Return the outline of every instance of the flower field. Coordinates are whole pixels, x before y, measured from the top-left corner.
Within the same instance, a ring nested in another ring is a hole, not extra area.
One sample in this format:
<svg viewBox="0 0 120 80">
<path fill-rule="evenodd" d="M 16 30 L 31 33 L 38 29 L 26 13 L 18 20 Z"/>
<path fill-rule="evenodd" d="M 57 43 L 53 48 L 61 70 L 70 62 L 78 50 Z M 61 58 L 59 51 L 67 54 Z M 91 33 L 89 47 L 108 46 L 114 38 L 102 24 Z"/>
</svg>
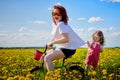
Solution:
<svg viewBox="0 0 120 80">
<path fill-rule="evenodd" d="M 61 80 L 61 76 L 62 78 L 63 76 L 61 74 L 61 68 L 57 69 L 56 68 L 54 72 L 47 72 L 45 78 L 43 76 L 44 76 L 43 72 L 40 72 L 39 70 L 31 74 L 30 73 L 29 71 L 34 67 L 37 65 L 39 65 L 41 61 L 37 61 L 33 59 L 33 57 L 34 49 L 0 49 L 0 80 L 45 80 Z M 120 80 L 120 48 L 105 48 L 103 52 L 101 53 L 99 62 L 98 67 L 96 71 L 92 70 L 92 66 L 90 69 L 87 76 L 85 76 L 84 80 Z M 84 68 L 85 67 L 84 63 L 87 52 L 87 48 L 79 48 L 81 49 L 77 49 L 76 55 L 75 53 L 71 58 L 66 59 L 65 63 L 67 64 L 68 63 L 74 62 L 78 62 L 82 63 L 79 65 Z M 79 74 L 75 74 L 75 72 L 72 73 L 68 75 L 65 70 L 63 74 L 64 75 L 64 79 L 63 77 L 62 79 L 69 80 L 73 79 L 74 80 L 80 80 L 75 76 L 80 76 Z M 56 65 L 60 64 L 61 59 L 57 61 L 54 61 L 55 66 Z M 43 51 L 43 49 L 38 49 L 41 51 Z M 41 75 L 42 74 L 42 77 Z"/>
</svg>

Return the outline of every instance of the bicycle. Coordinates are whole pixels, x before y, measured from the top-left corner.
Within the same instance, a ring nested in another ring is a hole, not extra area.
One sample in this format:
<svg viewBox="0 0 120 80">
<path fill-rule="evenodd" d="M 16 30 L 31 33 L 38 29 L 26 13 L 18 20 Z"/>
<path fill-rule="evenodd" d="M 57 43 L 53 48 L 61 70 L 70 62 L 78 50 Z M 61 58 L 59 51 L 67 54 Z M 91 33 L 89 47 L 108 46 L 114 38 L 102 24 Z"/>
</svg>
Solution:
<svg viewBox="0 0 120 80">
<path fill-rule="evenodd" d="M 69 79 L 66 79 L 65 78 L 64 71 L 68 74 L 66 75 L 72 74 L 73 76 L 72 72 L 73 72 L 77 78 L 77 79 L 82 80 L 83 80 L 85 76 L 84 69 L 79 65 L 82 63 L 76 62 L 72 62 L 71 65 L 69 65 L 67 64 L 66 66 L 65 61 L 66 60 L 64 57 L 60 66 L 55 66 L 55 69 L 61 69 L 61 71 L 60 76 L 61 74 L 61 80 L 64 80 L 62 79 L 67 80 Z M 41 66 L 37 66 L 31 70 L 30 69 L 30 73 L 32 73 L 37 70 L 38 70 L 42 71 L 44 75 L 44 80 L 45 78 L 46 72 L 47 72 L 44 68 L 44 58 L 43 56 L 42 61 L 40 65 Z M 46 55 L 47 46 L 46 46 L 44 51 L 43 54 Z M 76 75 L 75 73 L 76 71 L 77 73 Z M 36 50 L 39 52 L 41 51 Z M 71 80 L 72 80 L 72 78 L 70 79 Z M 39 60 L 38 58 L 37 60 Z"/>
</svg>

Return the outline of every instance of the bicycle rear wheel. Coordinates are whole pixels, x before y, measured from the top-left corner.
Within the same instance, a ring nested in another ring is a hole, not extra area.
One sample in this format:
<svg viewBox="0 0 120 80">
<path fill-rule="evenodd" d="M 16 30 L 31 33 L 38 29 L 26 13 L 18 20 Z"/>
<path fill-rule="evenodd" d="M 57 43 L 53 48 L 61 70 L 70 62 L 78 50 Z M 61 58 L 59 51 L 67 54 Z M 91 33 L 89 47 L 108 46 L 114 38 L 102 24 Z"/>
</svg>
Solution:
<svg viewBox="0 0 120 80">
<path fill-rule="evenodd" d="M 85 76 L 84 71 L 84 69 L 82 67 L 74 65 L 74 66 L 69 67 L 69 75 L 70 75 L 74 76 L 71 78 L 74 79 L 83 80 Z"/>
</svg>

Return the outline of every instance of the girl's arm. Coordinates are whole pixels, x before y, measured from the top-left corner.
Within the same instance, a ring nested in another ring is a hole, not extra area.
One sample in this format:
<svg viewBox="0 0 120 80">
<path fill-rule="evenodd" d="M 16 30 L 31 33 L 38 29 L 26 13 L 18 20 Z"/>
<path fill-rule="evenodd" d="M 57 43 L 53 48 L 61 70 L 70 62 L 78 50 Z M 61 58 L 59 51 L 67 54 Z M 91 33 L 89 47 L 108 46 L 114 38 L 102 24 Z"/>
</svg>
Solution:
<svg viewBox="0 0 120 80">
<path fill-rule="evenodd" d="M 90 49 L 90 44 L 88 40 L 87 43 L 87 44 Z"/>
<path fill-rule="evenodd" d="M 103 52 L 103 46 L 101 46 L 101 52 Z"/>
</svg>

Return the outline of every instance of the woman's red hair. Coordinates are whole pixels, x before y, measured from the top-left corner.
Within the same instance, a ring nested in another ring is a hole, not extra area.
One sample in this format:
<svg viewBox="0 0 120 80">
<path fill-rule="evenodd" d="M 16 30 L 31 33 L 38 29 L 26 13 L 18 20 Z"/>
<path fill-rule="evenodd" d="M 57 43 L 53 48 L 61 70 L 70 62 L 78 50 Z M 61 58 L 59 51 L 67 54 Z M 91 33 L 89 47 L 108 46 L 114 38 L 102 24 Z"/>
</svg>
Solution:
<svg viewBox="0 0 120 80">
<path fill-rule="evenodd" d="M 58 5 L 54 5 L 54 9 L 58 9 L 60 14 L 61 14 L 62 18 L 61 21 L 62 21 L 66 24 L 68 24 L 68 18 L 66 10 L 63 6 Z M 54 24 L 56 24 L 53 18 L 53 15 L 52 17 Z"/>
</svg>

